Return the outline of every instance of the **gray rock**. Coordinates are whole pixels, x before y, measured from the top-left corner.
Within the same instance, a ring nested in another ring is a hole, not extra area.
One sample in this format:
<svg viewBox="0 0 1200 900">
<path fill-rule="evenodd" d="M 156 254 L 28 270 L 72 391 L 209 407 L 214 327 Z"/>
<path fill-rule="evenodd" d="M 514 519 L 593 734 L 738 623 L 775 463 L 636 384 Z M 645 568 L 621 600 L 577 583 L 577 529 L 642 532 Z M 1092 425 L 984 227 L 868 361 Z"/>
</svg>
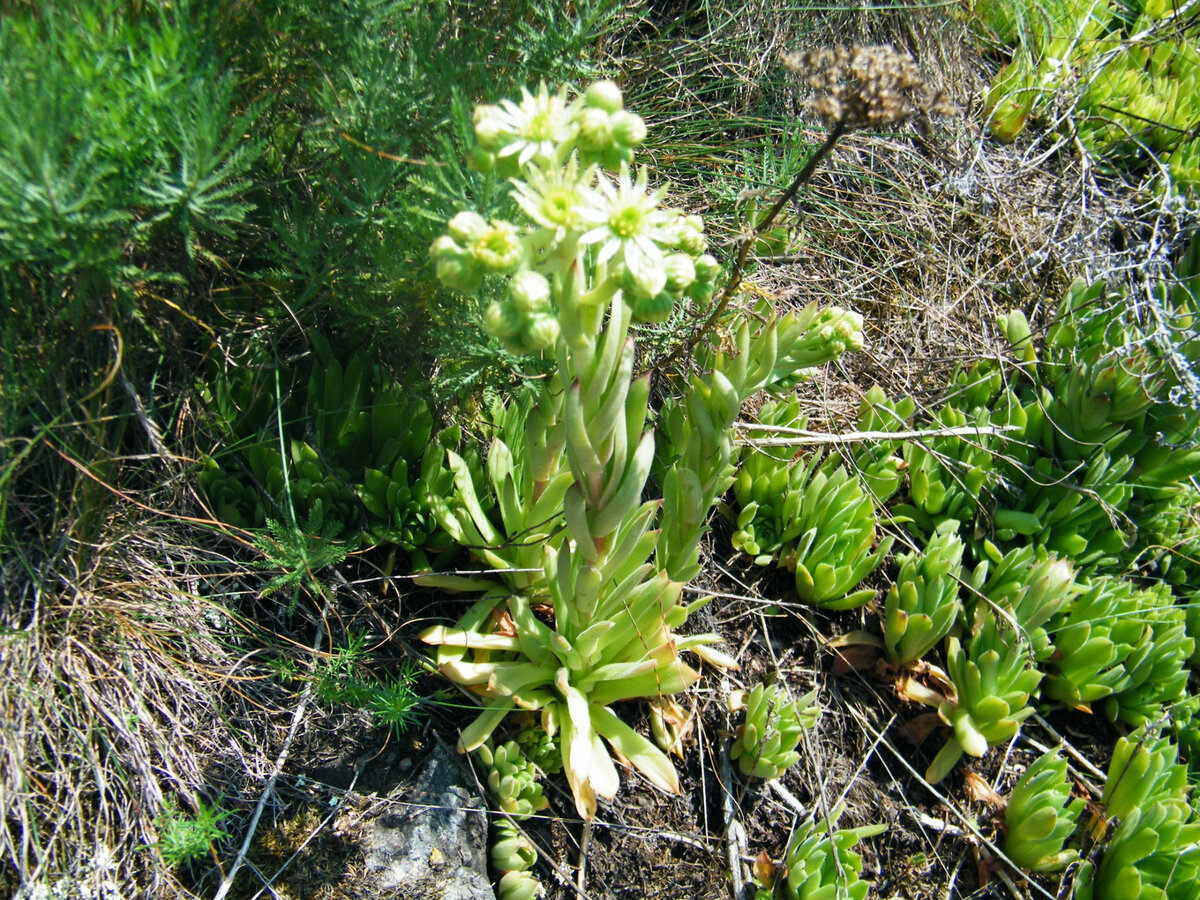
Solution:
<svg viewBox="0 0 1200 900">
<path fill-rule="evenodd" d="M 440 745 L 428 758 L 403 798 L 408 805 L 385 812 L 367 825 L 364 836 L 367 869 L 379 894 L 392 900 L 496 900 L 487 875 L 487 816 L 472 781 L 454 752 Z"/>
</svg>

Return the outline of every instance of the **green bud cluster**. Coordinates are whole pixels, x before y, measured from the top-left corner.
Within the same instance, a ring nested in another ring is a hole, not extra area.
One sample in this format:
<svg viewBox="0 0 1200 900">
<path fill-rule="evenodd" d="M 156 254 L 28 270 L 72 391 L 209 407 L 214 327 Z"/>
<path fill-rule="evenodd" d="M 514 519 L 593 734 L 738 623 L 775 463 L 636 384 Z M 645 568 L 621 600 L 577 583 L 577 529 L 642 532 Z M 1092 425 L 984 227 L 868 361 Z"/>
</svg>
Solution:
<svg viewBox="0 0 1200 900">
<path fill-rule="evenodd" d="M 935 784 L 948 774 L 964 753 L 981 758 L 989 748 L 1012 738 L 1022 721 L 1034 712 L 1029 700 L 1043 678 L 1042 673 L 1031 667 L 1026 647 L 1009 629 L 1001 628 L 988 606 L 982 604 L 976 609 L 969 643 L 964 647 L 958 637 L 950 636 L 947 647 L 947 670 L 956 692 L 956 697 L 940 703 L 938 714 L 942 721 L 953 728 L 953 734 L 928 768 L 925 778 Z"/>
<path fill-rule="evenodd" d="M 785 689 L 778 685 L 766 686 L 760 682 L 744 697 L 745 721 L 738 729 L 730 749 L 730 755 L 744 775 L 765 779 L 779 778 L 800 758 L 795 749 L 804 730 L 813 728 L 821 710 L 815 705 L 816 689 L 795 700 L 791 700 Z"/>
<path fill-rule="evenodd" d="M 489 273 L 509 278 L 506 297 L 491 302 L 484 313 L 484 328 L 517 355 L 552 352 L 558 343 L 565 313 L 575 328 L 579 302 L 595 316 L 619 290 L 630 307 L 632 323 L 667 322 L 683 298 L 704 304 L 713 296 L 722 268 L 709 253 L 701 217 L 658 207 L 663 191 L 647 192 L 644 169 L 633 181 L 629 170 L 634 150 L 645 140 L 646 128 L 642 118 L 624 109 L 620 90 L 610 81 L 594 83 L 582 96 L 569 101 L 565 89 L 551 94 L 543 84 L 536 94 L 525 91 L 520 101 L 481 106 L 476 109 L 474 166 L 487 171 L 493 170 L 512 182 L 514 199 L 530 221 L 522 226 L 501 220 L 488 221 L 474 211 L 461 211 L 448 222 L 447 232 L 432 243 L 431 254 L 439 280 L 451 290 L 476 293 Z M 595 281 L 581 286 L 575 266 L 581 252 L 590 247 Z M 581 291 L 563 309 L 563 291 Z M 615 181 L 601 172 L 602 168 L 619 174 Z"/>
<path fill-rule="evenodd" d="M 779 350 L 771 378 L 765 389 L 777 396 L 782 396 L 810 377 L 814 368 L 832 361 L 846 353 L 861 350 L 864 345 L 863 318 L 859 313 L 836 306 L 819 307 L 814 301 L 801 310 L 789 312 L 779 322 Z"/>
<path fill-rule="evenodd" d="M 920 659 L 938 643 L 952 628 L 960 613 L 959 585 L 962 569 L 963 544 L 957 533 L 959 522 L 948 520 L 940 524 L 924 551 L 901 555 L 898 559 L 900 571 L 885 598 L 882 618 L 884 651 L 892 665 L 908 665 Z"/>
<path fill-rule="evenodd" d="M 591 84 L 581 98 L 568 102 L 565 88 L 552 95 L 543 84 L 535 95 L 524 89 L 520 102 L 505 100 L 497 105 L 479 105 L 474 114 L 476 147 L 471 156 L 472 165 L 481 171 L 495 171 L 503 178 L 515 177 L 530 163 L 547 166 L 563 164 L 572 151 L 577 151 L 586 164 L 599 164 L 612 171 L 630 163 L 634 152 L 645 140 L 647 133 L 645 122 L 640 116 L 623 108 L 623 98 L 620 90 L 611 80 Z"/>
<path fill-rule="evenodd" d="M 1067 760 L 1053 750 L 1041 756 L 1029 766 L 1009 795 L 1005 815 L 1006 826 L 1003 847 L 1005 854 L 1020 867 L 1033 872 L 1059 871 L 1079 858 L 1076 850 L 1063 848 L 1074 831 L 1078 818 L 1086 806 L 1086 798 L 1071 799 L 1071 783 L 1067 776 Z"/>
<path fill-rule="evenodd" d="M 853 850 L 861 839 L 879 834 L 886 830 L 885 825 L 872 825 L 851 829 L 838 829 L 828 821 L 810 818 L 797 825 L 789 839 L 784 860 L 785 879 L 782 885 L 772 885 L 759 881 L 755 900 L 769 900 L 773 897 L 781 897 L 785 900 L 865 900 L 871 883 L 861 880 L 863 863 L 861 855 Z M 840 808 L 831 815 L 835 821 L 840 812 Z"/>
</svg>

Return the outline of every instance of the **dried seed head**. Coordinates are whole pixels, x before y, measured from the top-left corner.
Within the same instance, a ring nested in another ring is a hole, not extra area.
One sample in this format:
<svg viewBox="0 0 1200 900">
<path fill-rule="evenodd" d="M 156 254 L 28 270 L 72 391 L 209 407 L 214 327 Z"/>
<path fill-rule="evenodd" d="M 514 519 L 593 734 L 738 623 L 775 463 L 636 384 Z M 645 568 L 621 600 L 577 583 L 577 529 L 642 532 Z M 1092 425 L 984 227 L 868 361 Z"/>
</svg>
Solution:
<svg viewBox="0 0 1200 900">
<path fill-rule="evenodd" d="M 800 75 L 817 94 L 810 106 L 811 110 L 829 126 L 840 123 L 846 130 L 894 124 L 912 116 L 951 115 L 956 110 L 941 93 L 932 90 L 921 76 L 912 58 L 885 45 L 881 46 L 827 48 L 801 53 L 783 54 L 783 65 Z"/>
</svg>

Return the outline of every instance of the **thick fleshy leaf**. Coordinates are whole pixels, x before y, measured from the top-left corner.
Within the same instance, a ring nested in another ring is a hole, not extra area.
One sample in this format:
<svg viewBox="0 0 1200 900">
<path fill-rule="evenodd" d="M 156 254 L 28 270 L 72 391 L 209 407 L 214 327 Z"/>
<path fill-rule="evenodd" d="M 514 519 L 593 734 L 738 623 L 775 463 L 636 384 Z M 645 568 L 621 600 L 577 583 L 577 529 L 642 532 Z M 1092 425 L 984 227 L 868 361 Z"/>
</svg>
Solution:
<svg viewBox="0 0 1200 900">
<path fill-rule="evenodd" d="M 677 772 L 667 756 L 652 742 L 636 732 L 605 707 L 592 703 L 591 708 L 592 724 L 596 731 L 605 737 L 614 748 L 655 785 L 671 793 L 679 793 L 679 785 Z"/>
</svg>

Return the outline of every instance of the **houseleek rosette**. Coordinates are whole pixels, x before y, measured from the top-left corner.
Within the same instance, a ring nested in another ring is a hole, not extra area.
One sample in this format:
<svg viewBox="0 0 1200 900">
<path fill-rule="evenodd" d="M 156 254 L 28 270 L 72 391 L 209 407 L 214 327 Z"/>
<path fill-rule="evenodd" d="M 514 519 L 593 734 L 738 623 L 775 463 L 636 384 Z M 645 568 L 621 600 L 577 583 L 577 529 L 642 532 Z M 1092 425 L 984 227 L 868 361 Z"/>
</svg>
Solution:
<svg viewBox="0 0 1200 900">
<path fill-rule="evenodd" d="M 806 466 L 795 459 L 795 451 L 792 447 L 760 446 L 752 442 L 743 451 L 733 491 L 738 507 L 736 519 L 737 529 L 730 539 L 734 549 L 747 554 L 759 565 L 768 565 L 775 561 L 786 546 L 796 538 L 796 512 L 803 495 L 802 491 L 807 475 Z M 808 418 L 800 414 L 798 397 L 784 401 L 770 401 L 761 408 L 758 415 L 759 423 L 765 426 L 802 429 Z"/>
<path fill-rule="evenodd" d="M 794 572 L 797 595 L 803 600 L 828 609 L 843 610 L 863 606 L 875 595 L 873 589 L 853 590 L 883 561 L 893 542 L 892 536 L 884 537 L 876 547 L 877 521 L 873 500 L 864 491 L 858 478 L 839 465 L 829 471 L 826 467 L 817 468 L 804 486 L 793 522 L 788 525 L 788 531 L 796 534 L 796 545 L 786 553 L 781 562 Z"/>
<path fill-rule="evenodd" d="M 760 683 L 738 701 L 745 707 L 745 720 L 736 733 L 730 748 L 730 755 L 744 775 L 765 779 L 777 779 L 800 758 L 795 749 L 804 731 L 813 727 L 820 712 L 815 703 L 816 689 L 793 701 L 784 689 L 777 685 L 766 686 Z"/>
<path fill-rule="evenodd" d="M 969 642 L 965 648 L 958 637 L 948 638 L 946 670 L 955 689 L 956 697 L 941 702 L 938 708 L 939 718 L 953 729 L 953 733 L 931 763 L 926 773 L 928 782 L 937 783 L 948 774 L 964 753 L 974 757 L 982 757 L 990 747 L 1008 740 L 1015 735 L 1022 721 L 1034 712 L 1029 700 L 1042 679 L 1042 673 L 1031 667 L 1026 647 L 1010 629 L 1000 627 L 989 608 L 981 605 L 976 612 Z"/>
<path fill-rule="evenodd" d="M 1075 583 L 1076 572 L 1068 561 L 1029 546 L 1021 547 L 1002 555 L 997 547 L 985 540 L 982 550 L 986 557 L 976 568 L 971 577 L 971 586 L 975 592 L 1008 614 L 1030 646 L 1033 658 L 1039 662 L 1047 659 L 1054 653 L 1054 646 L 1046 629 L 1047 624 L 1079 590 Z"/>
<path fill-rule="evenodd" d="M 1077 850 L 1063 848 L 1074 831 L 1078 818 L 1086 806 L 1086 798 L 1071 799 L 1071 783 L 1067 776 L 1067 760 L 1053 750 L 1041 756 L 1031 764 L 1014 787 L 1007 800 L 1005 815 L 1006 830 L 1003 845 L 1004 852 L 1015 863 L 1028 871 L 1043 872 L 1059 871 L 1078 858 Z"/>
<path fill-rule="evenodd" d="M 836 821 L 842 811 L 839 806 L 833 810 L 829 820 L 809 818 L 797 825 L 790 836 L 785 853 L 783 883 L 774 886 L 759 879 L 756 900 L 769 900 L 773 897 L 781 897 L 785 900 L 865 900 L 871 883 L 861 880 L 863 858 L 854 849 L 861 840 L 886 831 L 886 825 L 871 825 L 850 829 L 837 829 Z"/>
<path fill-rule="evenodd" d="M 920 659 L 950 631 L 958 617 L 961 607 L 959 591 L 964 546 L 957 533 L 959 522 L 948 520 L 940 525 L 922 552 L 900 555 L 899 571 L 885 598 L 882 620 L 884 652 L 890 662 L 898 666 L 910 665 Z"/>
<path fill-rule="evenodd" d="M 1096 577 L 1088 581 L 1077 595 L 1047 625 L 1046 631 L 1053 636 L 1053 654 L 1046 660 L 1047 676 L 1041 687 L 1042 697 L 1077 709 L 1090 710 L 1092 704 L 1128 687 L 1131 683 L 1123 662 L 1144 632 L 1144 624 L 1140 618 L 1134 587 L 1130 582 L 1110 577 Z"/>
<path fill-rule="evenodd" d="M 900 486 L 904 464 L 902 457 L 897 454 L 899 441 L 871 439 L 859 442 L 839 452 L 840 458 L 851 468 L 857 472 L 867 491 L 878 505 L 882 505 L 894 495 Z M 860 404 L 857 431 L 871 433 L 906 430 L 910 427 L 916 404 L 909 396 L 896 401 L 889 400 L 882 389 L 877 384 L 868 390 Z"/>
<path fill-rule="evenodd" d="M 1106 816 L 1092 823 L 1093 834 L 1101 835 L 1109 821 L 1117 823 L 1098 864 L 1086 863 L 1078 876 L 1076 896 L 1084 900 L 1132 900 L 1200 897 L 1200 824 L 1191 805 L 1187 767 L 1178 761 L 1178 748 L 1167 740 L 1141 729 L 1129 738 L 1119 738 L 1114 750 L 1101 800 Z"/>
</svg>

